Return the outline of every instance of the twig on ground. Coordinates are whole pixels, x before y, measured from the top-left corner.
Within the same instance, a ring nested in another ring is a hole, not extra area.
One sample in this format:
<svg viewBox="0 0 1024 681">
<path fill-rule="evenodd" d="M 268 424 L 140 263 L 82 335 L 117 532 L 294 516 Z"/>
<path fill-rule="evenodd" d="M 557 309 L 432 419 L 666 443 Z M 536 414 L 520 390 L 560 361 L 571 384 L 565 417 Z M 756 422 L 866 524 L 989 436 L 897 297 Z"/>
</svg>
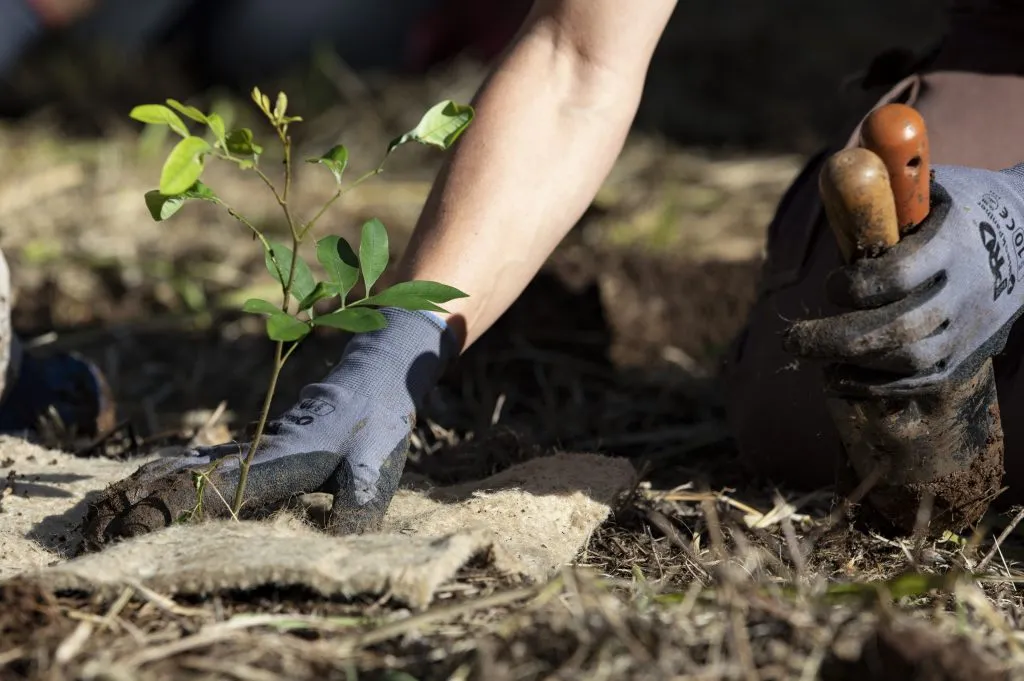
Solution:
<svg viewBox="0 0 1024 681">
<path fill-rule="evenodd" d="M 0 652 L 0 669 L 11 663 L 23 658 L 27 652 L 25 647 L 19 646 L 5 652 Z"/>
<path fill-rule="evenodd" d="M 802 582 L 807 578 L 807 562 L 802 550 L 793 525 L 789 517 L 784 517 L 780 523 L 783 533 L 788 551 L 798 578 Z"/>
<path fill-rule="evenodd" d="M 363 633 L 355 634 L 338 640 L 337 644 L 342 649 L 352 649 L 376 644 L 412 631 L 423 626 L 481 610 L 508 605 L 540 595 L 544 589 L 535 587 L 527 587 L 518 589 L 502 592 L 471 601 L 432 609 L 396 622 L 389 623 Z"/>
<path fill-rule="evenodd" d="M 158 593 L 136 581 L 132 581 L 130 585 L 137 595 L 160 610 L 164 612 L 175 616 L 192 618 L 199 617 L 209 617 L 209 612 L 201 608 L 190 608 L 180 605 L 170 598 L 164 595 Z"/>
<path fill-rule="evenodd" d="M 92 634 L 95 627 L 93 623 L 85 620 L 79 622 L 75 629 L 61 643 L 56 649 L 54 656 L 54 661 L 57 665 L 62 666 L 66 665 L 77 656 L 86 642 Z"/>
<path fill-rule="evenodd" d="M 727 598 L 729 602 L 732 645 L 733 652 L 740 662 L 746 681 L 760 681 L 760 676 L 755 666 L 754 656 L 747 628 L 746 614 L 745 610 L 738 601 L 738 594 L 735 589 L 734 585 L 728 585 L 726 589 L 728 593 Z"/>
<path fill-rule="evenodd" d="M 86 620 L 81 621 L 68 637 L 63 640 L 54 653 L 54 661 L 59 665 L 66 665 L 78 655 L 95 630 L 96 625 L 104 629 L 108 628 L 118 615 L 132 598 L 134 591 L 131 587 L 126 587 L 121 593 L 98 623 Z"/>
<path fill-rule="evenodd" d="M 282 681 L 288 679 L 287 675 L 278 674 L 249 665 L 240 664 L 236 661 L 222 661 L 211 657 L 189 656 L 180 660 L 183 667 L 190 668 L 200 672 L 210 672 L 220 676 L 237 678 L 241 681 Z"/>
<path fill-rule="evenodd" d="M 227 400 L 222 400 L 202 425 L 196 429 L 187 446 L 189 448 L 195 447 L 198 443 L 199 438 L 217 424 L 223 416 L 227 409 Z"/>
<path fill-rule="evenodd" d="M 1024 506 L 1018 512 L 1011 522 L 999 535 L 990 550 L 978 564 L 976 568 L 977 573 L 985 570 L 998 551 L 1003 542 L 1005 541 L 1017 526 L 1024 518 Z"/>
<path fill-rule="evenodd" d="M 663 533 L 669 540 L 672 543 L 682 550 L 690 560 L 698 565 L 702 563 L 701 558 L 697 555 L 689 544 L 683 540 L 676 529 L 668 518 L 662 512 L 651 509 L 644 512 L 649 521 Z"/>
</svg>

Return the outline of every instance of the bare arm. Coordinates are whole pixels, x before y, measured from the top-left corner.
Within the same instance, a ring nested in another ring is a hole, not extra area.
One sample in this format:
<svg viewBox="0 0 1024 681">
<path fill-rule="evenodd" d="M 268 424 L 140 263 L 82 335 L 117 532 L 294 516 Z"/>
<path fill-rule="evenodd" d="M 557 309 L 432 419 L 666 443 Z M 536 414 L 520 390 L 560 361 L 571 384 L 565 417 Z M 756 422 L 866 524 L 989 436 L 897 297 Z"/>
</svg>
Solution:
<svg viewBox="0 0 1024 681">
<path fill-rule="evenodd" d="M 620 152 L 635 115 L 651 56 L 677 1 L 670 0 L 537 0 L 518 36 L 475 97 L 476 119 L 460 140 L 433 187 L 401 266 L 402 278 L 441 281 L 464 290 L 470 297 L 448 303 L 450 326 L 463 336 L 463 347 L 468 347 L 512 304 L 589 205 Z"/>
</svg>

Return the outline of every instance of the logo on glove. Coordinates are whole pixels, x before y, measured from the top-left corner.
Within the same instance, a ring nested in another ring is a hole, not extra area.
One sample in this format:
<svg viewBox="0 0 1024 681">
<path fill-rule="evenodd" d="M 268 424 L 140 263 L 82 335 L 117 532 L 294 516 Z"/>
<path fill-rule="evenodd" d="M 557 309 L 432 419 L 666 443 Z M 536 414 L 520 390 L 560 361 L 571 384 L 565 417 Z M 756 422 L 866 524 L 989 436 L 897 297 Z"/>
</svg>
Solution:
<svg viewBox="0 0 1024 681">
<path fill-rule="evenodd" d="M 323 416 L 331 413 L 336 409 L 333 405 L 319 398 L 308 398 L 303 400 L 298 404 L 298 409 L 310 412 L 316 415 Z"/>
<path fill-rule="evenodd" d="M 997 193 L 990 191 L 983 195 L 977 205 L 988 217 L 990 222 L 1001 235 L 1002 244 L 1011 258 L 1011 266 L 1015 265 L 1011 270 L 1019 276 L 1024 268 L 1024 229 L 1019 228 L 1009 208 Z"/>
<path fill-rule="evenodd" d="M 997 300 L 1003 293 L 1012 294 L 1016 281 L 1015 276 L 1010 270 L 1003 248 L 1003 238 L 990 223 L 982 221 L 978 223 L 979 232 L 984 246 L 988 254 L 988 263 L 993 279 L 993 301 Z M 1005 266 L 1006 274 L 1002 273 Z"/>
</svg>

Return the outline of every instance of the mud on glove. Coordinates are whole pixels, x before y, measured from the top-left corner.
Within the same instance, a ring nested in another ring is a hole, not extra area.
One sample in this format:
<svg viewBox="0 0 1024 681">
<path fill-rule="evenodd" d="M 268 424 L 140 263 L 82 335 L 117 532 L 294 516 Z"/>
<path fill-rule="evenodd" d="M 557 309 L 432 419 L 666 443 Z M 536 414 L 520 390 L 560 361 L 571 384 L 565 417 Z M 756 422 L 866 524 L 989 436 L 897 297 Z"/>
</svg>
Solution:
<svg viewBox="0 0 1024 681">
<path fill-rule="evenodd" d="M 456 343 L 440 318 L 429 313 L 387 308 L 382 310 L 389 324 L 382 330 L 355 335 L 349 342 L 338 365 L 322 381 L 304 387 L 297 403 L 268 425 L 249 472 L 243 508 L 250 510 L 277 505 L 295 495 L 313 491 L 334 494 L 330 530 L 338 534 L 378 530 L 403 472 L 416 409 L 437 380 L 447 360 L 456 353 Z M 93 549 L 112 539 L 140 534 L 168 525 L 194 510 L 197 504 L 196 471 L 209 470 L 211 462 L 217 464 L 203 490 L 204 517 L 226 517 L 239 479 L 239 460 L 247 454 L 248 445 L 230 444 L 194 449 L 183 456 L 145 464 L 131 476 L 111 486 L 89 510 L 84 523 L 85 549 Z"/>
<path fill-rule="evenodd" d="M 986 358 L 1003 350 L 1011 326 L 1021 313 L 1024 294 L 1024 164 L 998 172 L 957 166 L 935 166 L 933 175 L 931 212 L 924 222 L 879 257 L 860 260 L 836 270 L 825 285 L 831 301 L 853 310 L 833 317 L 795 322 L 787 331 L 784 341 L 788 350 L 800 356 L 836 362 L 826 373 L 832 388 L 882 394 L 914 393 L 950 379 L 970 375 Z"/>
</svg>

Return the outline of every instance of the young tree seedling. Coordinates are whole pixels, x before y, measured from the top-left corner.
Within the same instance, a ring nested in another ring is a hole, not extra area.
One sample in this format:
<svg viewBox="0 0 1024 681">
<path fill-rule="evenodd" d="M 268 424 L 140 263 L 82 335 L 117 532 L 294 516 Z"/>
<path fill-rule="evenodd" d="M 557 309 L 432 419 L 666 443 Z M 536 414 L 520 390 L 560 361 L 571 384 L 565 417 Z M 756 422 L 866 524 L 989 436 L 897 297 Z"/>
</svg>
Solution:
<svg viewBox="0 0 1024 681">
<path fill-rule="evenodd" d="M 315 241 L 315 256 L 328 278 L 319 281 L 300 251 L 320 219 L 337 200 L 383 170 L 386 159 L 399 147 L 412 141 L 447 151 L 470 124 L 474 115 L 473 107 L 445 100 L 428 109 L 416 127 L 391 141 L 380 164 L 351 182 L 343 182 L 349 159 L 348 149 L 340 144 L 306 162 L 324 166 L 335 177 L 335 191 L 307 221 L 299 218 L 290 200 L 294 173 L 292 140 L 288 129 L 303 118 L 289 115 L 287 94 L 279 92 L 272 106 L 268 96 L 255 87 L 250 97 L 273 128 L 283 152 L 283 186 L 276 185 L 260 165 L 263 149 L 249 128 L 228 129 L 221 114 L 204 112 L 170 98 L 163 104 L 140 105 L 131 110 L 130 117 L 145 124 L 165 126 L 181 137 L 171 150 L 162 167 L 159 188 L 146 193 L 145 202 L 154 220 L 163 222 L 178 212 L 186 202 L 199 200 L 215 203 L 250 230 L 262 246 L 267 271 L 280 285 L 282 297 L 279 305 L 263 299 L 247 299 L 242 310 L 264 316 L 267 336 L 276 343 L 272 370 L 253 440 L 240 465 L 240 478 L 230 507 L 232 516 L 239 517 L 251 463 L 260 445 L 281 371 L 302 340 L 317 327 L 330 327 L 357 334 L 385 328 L 387 321 L 377 308 L 384 307 L 443 312 L 442 304 L 468 295 L 443 283 L 418 280 L 399 283 L 374 294 L 373 288 L 389 264 L 388 232 L 377 218 L 363 224 L 357 253 L 341 236 L 328 235 Z M 207 161 L 211 158 L 233 163 L 241 170 L 254 173 L 272 193 L 285 218 L 290 234 L 290 246 L 267 238 L 257 226 L 200 180 Z M 313 306 L 336 298 L 338 302 L 335 310 L 317 315 Z M 352 302 L 347 298 L 362 276 L 365 296 Z M 203 135 L 193 134 L 185 119 L 205 128 Z M 199 473 L 196 486 L 200 495 L 203 475 Z"/>
</svg>

